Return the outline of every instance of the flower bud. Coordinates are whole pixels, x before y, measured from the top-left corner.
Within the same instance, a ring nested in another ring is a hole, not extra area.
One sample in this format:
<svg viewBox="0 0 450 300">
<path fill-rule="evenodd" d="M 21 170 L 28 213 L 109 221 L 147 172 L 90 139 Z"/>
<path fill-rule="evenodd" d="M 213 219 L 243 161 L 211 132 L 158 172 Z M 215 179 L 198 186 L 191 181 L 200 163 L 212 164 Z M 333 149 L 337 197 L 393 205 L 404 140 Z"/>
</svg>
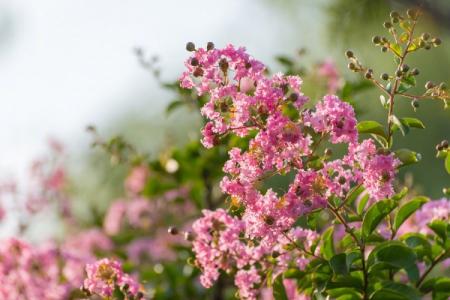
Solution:
<svg viewBox="0 0 450 300">
<path fill-rule="evenodd" d="M 346 183 L 346 178 L 342 176 L 338 179 L 339 184 L 343 185 L 344 184 Z"/>
<path fill-rule="evenodd" d="M 209 50 L 213 50 L 215 46 L 213 42 L 208 42 L 207 44 L 207 48 L 208 52 Z"/>
<path fill-rule="evenodd" d="M 145 298 L 144 297 L 144 296 L 143 292 L 140 291 L 137 293 L 135 298 L 138 300 Z"/>
<path fill-rule="evenodd" d="M 250 62 L 246 62 L 245 64 L 245 68 L 248 69 L 250 69 L 252 66 Z"/>
<path fill-rule="evenodd" d="M 431 81 L 427 81 L 425 85 L 426 90 L 427 89 L 430 89 L 434 87 L 435 86 Z"/>
<path fill-rule="evenodd" d="M 370 69 L 368 69 L 365 74 L 365 78 L 370 79 L 373 77 L 373 71 Z"/>
<path fill-rule="evenodd" d="M 421 39 L 425 41 L 426 41 L 430 38 L 430 34 L 428 33 L 424 33 L 421 35 Z"/>
<path fill-rule="evenodd" d="M 289 96 L 289 100 L 293 102 L 297 101 L 299 96 L 297 93 L 293 93 Z"/>
<path fill-rule="evenodd" d="M 393 18 L 391 19 L 392 23 L 398 23 L 399 21 L 399 19 L 397 18 Z"/>
<path fill-rule="evenodd" d="M 349 58 L 353 58 L 354 57 L 354 53 L 350 50 L 347 50 L 345 53 L 346 57 Z"/>
<path fill-rule="evenodd" d="M 199 63 L 198 59 L 194 57 L 194 58 L 191 59 L 191 65 L 194 66 L 198 66 L 199 64 Z"/>
<path fill-rule="evenodd" d="M 419 75 L 420 71 L 419 73 L 419 69 L 416 68 L 412 69 L 411 74 L 411 75 L 415 76 Z"/>
<path fill-rule="evenodd" d="M 437 144 L 439 145 L 436 145 L 436 150 L 438 151 L 442 151 L 444 148 L 441 144 Z"/>
<path fill-rule="evenodd" d="M 417 99 L 413 99 L 411 102 L 412 107 L 415 109 L 419 107 L 419 101 Z"/>
<path fill-rule="evenodd" d="M 190 52 L 195 51 L 195 44 L 192 42 L 188 42 L 186 45 L 186 50 Z"/>
<path fill-rule="evenodd" d="M 439 89 L 442 90 L 446 90 L 447 89 L 447 85 L 443 82 L 439 84 Z"/>
<path fill-rule="evenodd" d="M 418 11 L 415 9 L 408 9 L 407 12 L 407 16 L 412 19 L 416 19 L 418 15 Z"/>
<path fill-rule="evenodd" d="M 186 231 L 184 234 L 184 239 L 187 241 L 193 241 L 195 237 L 193 233 L 189 231 Z"/>
<path fill-rule="evenodd" d="M 441 45 L 442 42 L 440 38 L 434 38 L 433 37 L 432 42 L 435 46 L 437 46 Z"/>
<path fill-rule="evenodd" d="M 390 17 L 393 18 L 399 18 L 400 16 L 400 15 L 397 11 L 393 11 L 390 13 Z"/>
<path fill-rule="evenodd" d="M 446 149 L 449 147 L 449 142 L 446 140 L 442 140 L 444 141 L 440 141 L 442 142 L 440 143 L 443 148 Z"/>
<path fill-rule="evenodd" d="M 426 50 L 430 50 L 431 49 L 431 45 L 430 44 L 426 44 L 424 48 Z"/>
<path fill-rule="evenodd" d="M 387 52 L 388 48 L 385 46 L 384 45 L 381 49 L 382 52 Z"/>
<path fill-rule="evenodd" d="M 397 78 L 401 78 L 403 76 L 403 72 L 401 70 L 397 70 L 396 72 L 396 76 Z"/>
<path fill-rule="evenodd" d="M 388 22 L 384 22 L 383 26 L 387 29 L 389 29 L 393 26 L 392 23 Z"/>
<path fill-rule="evenodd" d="M 402 72 L 406 73 L 407 72 L 409 71 L 409 66 L 405 64 L 401 67 Z"/>
<path fill-rule="evenodd" d="M 195 77 L 199 77 L 203 76 L 204 72 L 202 68 L 200 67 L 198 67 L 194 70 L 193 75 Z"/>
<path fill-rule="evenodd" d="M 324 150 L 324 154 L 327 156 L 331 156 L 333 153 L 331 149 L 329 148 L 327 148 Z"/>
<path fill-rule="evenodd" d="M 386 73 L 382 73 L 384 74 L 380 74 L 382 75 L 380 76 L 382 80 L 388 80 L 389 79 L 389 75 Z"/>
<path fill-rule="evenodd" d="M 351 70 L 355 70 L 356 69 L 356 65 L 352 62 L 348 64 L 348 68 Z"/>
<path fill-rule="evenodd" d="M 219 66 L 223 73 L 224 71 L 224 73 L 227 72 L 229 66 L 228 61 L 224 58 L 222 58 L 219 62 Z"/>
<path fill-rule="evenodd" d="M 179 232 L 177 228 L 173 226 L 172 226 L 168 228 L 168 233 L 172 235 L 177 235 Z"/>
<path fill-rule="evenodd" d="M 375 36 L 372 38 L 372 42 L 375 44 L 379 44 L 381 41 L 381 37 L 379 36 Z"/>
</svg>

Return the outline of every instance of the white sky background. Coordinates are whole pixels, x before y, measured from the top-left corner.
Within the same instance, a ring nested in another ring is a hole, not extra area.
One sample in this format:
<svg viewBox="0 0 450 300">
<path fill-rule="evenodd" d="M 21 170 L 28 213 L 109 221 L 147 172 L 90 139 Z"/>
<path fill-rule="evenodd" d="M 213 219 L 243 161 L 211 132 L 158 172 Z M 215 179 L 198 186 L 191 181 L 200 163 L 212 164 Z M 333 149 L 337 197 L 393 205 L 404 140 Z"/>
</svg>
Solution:
<svg viewBox="0 0 450 300">
<path fill-rule="evenodd" d="M 303 1 L 305 9 L 297 12 L 282 9 L 280 5 L 271 5 L 270 1 L 230 0 L 225 1 L 129 0 L 0 0 L 0 177 L 20 174 L 29 164 L 32 159 L 45 150 L 47 137 L 52 136 L 61 140 L 73 151 L 88 148 L 88 139 L 84 129 L 87 124 L 106 126 L 125 111 L 140 111 L 144 105 L 155 113 L 161 111 L 167 100 L 147 72 L 139 66 L 132 50 L 134 46 L 142 46 L 147 52 L 160 55 L 164 78 L 176 78 L 183 67 L 182 62 L 187 56 L 184 47 L 186 40 L 204 44 L 211 39 L 220 47 L 229 42 L 246 46 L 254 56 L 263 60 L 270 60 L 274 54 L 291 53 L 298 47 L 317 43 L 321 27 L 316 23 L 321 11 L 317 1 Z"/>
</svg>

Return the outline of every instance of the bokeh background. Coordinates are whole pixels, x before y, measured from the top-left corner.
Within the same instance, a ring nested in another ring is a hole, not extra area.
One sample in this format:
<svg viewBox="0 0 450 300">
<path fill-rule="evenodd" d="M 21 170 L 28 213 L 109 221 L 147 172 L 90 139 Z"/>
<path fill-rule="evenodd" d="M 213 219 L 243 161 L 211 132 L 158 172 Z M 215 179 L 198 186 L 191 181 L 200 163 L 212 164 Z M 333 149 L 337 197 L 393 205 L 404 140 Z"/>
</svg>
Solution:
<svg viewBox="0 0 450 300">
<path fill-rule="evenodd" d="M 184 46 L 187 41 L 203 44 L 213 40 L 218 47 L 229 43 L 246 46 L 251 54 L 268 64 L 272 72 L 282 68 L 274 57 L 278 55 L 294 55 L 301 47 L 307 50 L 301 61 L 302 65 L 309 66 L 328 58 L 334 60 L 343 76 L 351 80 L 354 75 L 346 69 L 345 49 L 352 49 L 364 63 L 371 66 L 377 74 L 392 70 L 393 65 L 388 55 L 383 55 L 370 42 L 373 33 L 385 33 L 381 25 L 391 9 L 401 9 L 411 4 L 421 1 L 426 12 L 421 29 L 435 33 L 444 41 L 443 46 L 431 52 L 412 57 L 408 64 L 421 69 L 420 88 L 428 80 L 450 81 L 450 5 L 448 1 L 315 0 L 181 1 L 172 0 L 160 1 L 80 0 L 76 1 L 46 0 L 37 1 L 17 0 L 0 0 L 0 143 L 0 179 L 12 176 L 23 178 L 31 160 L 44 151 L 48 137 L 59 138 L 69 151 L 70 167 L 78 193 L 79 203 L 94 202 L 101 207 L 110 199 L 121 193 L 122 187 L 109 175 L 121 172 L 120 168 L 112 169 L 105 158 L 89 148 L 92 138 L 84 129 L 89 124 L 94 124 L 102 135 L 121 134 L 143 151 L 155 156 L 170 147 L 197 138 L 200 121 L 197 113 L 184 108 L 168 117 L 165 108 L 175 95 L 161 87 L 154 75 L 141 65 L 135 53 L 136 47 L 142 48 L 146 57 L 158 56 L 156 64 L 160 71 L 160 81 L 174 81 L 183 69 L 183 61 L 186 57 Z M 429 129 L 424 131 L 413 131 L 396 146 L 414 149 L 422 154 L 422 164 L 409 169 L 420 191 L 433 197 L 440 197 L 442 187 L 448 185 L 448 180 L 441 160 L 436 159 L 434 146 L 444 138 L 450 138 L 450 109 L 444 110 L 441 102 L 426 101 L 415 113 L 407 100 L 399 106 L 399 115 L 419 117 Z M 360 119 L 375 119 L 384 123 L 384 113 L 374 89 L 354 98 L 363 112 Z M 6 227 L 6 235 L 13 234 L 11 227 Z M 45 228 L 52 221 L 46 220 L 41 227 Z"/>
</svg>

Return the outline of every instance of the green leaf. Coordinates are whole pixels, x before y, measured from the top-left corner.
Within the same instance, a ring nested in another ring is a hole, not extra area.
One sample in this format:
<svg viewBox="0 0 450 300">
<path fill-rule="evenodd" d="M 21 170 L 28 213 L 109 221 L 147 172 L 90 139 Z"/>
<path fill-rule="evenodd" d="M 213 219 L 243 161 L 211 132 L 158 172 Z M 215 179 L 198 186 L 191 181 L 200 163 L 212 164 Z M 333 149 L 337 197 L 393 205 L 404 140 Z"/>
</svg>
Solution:
<svg viewBox="0 0 450 300">
<path fill-rule="evenodd" d="M 369 199 L 369 194 L 365 194 L 360 200 L 357 206 L 357 212 L 358 214 L 362 214 L 362 212 L 363 212 L 366 205 Z"/>
<path fill-rule="evenodd" d="M 394 132 L 399 129 L 401 132 L 404 137 L 409 131 L 409 129 L 406 125 L 406 128 L 402 122 L 394 115 L 392 115 L 391 118 L 392 124 L 393 122 L 392 131 Z"/>
<path fill-rule="evenodd" d="M 378 245 L 369 255 L 368 262 L 369 266 L 369 272 L 375 271 L 388 268 L 404 269 L 407 273 L 410 280 L 417 280 L 419 277 L 419 271 L 416 262 L 417 258 L 413 250 L 402 243 L 397 241 L 388 241 Z"/>
<path fill-rule="evenodd" d="M 425 293 L 432 292 L 430 291 L 439 292 L 450 293 L 450 278 L 446 277 L 436 277 L 427 280 L 423 282 L 420 288 L 421 291 Z"/>
<path fill-rule="evenodd" d="M 321 251 L 324 257 L 328 260 L 332 258 L 335 255 L 334 244 L 333 236 L 334 228 L 335 227 L 331 226 L 322 234 L 323 246 L 322 248 L 321 246 Z"/>
<path fill-rule="evenodd" d="M 386 281 L 388 282 L 382 283 L 382 288 L 374 292 L 370 298 L 372 300 L 398 300 L 420 300 L 421 298 L 419 292 L 415 289 L 407 285 L 395 282 Z"/>
<path fill-rule="evenodd" d="M 276 56 L 275 59 L 281 64 L 287 67 L 292 67 L 294 65 L 294 61 L 290 58 L 286 56 L 280 55 L 278 56 Z"/>
<path fill-rule="evenodd" d="M 402 50 L 399 44 L 394 43 L 393 42 L 390 46 L 393 52 L 399 56 L 403 55 L 402 54 Z"/>
<path fill-rule="evenodd" d="M 359 195 L 361 195 L 364 190 L 364 188 L 361 184 L 360 186 L 355 186 L 357 187 L 352 188 L 348 194 L 345 202 L 349 204 L 351 204 L 357 199 Z"/>
<path fill-rule="evenodd" d="M 408 192 L 408 188 L 407 187 L 403 187 L 402 190 L 390 198 L 396 201 L 398 201 L 402 199 L 406 196 Z"/>
<path fill-rule="evenodd" d="M 335 274 L 343 275 L 347 275 L 349 271 L 347 265 L 347 256 L 345 253 L 341 253 L 334 256 L 330 259 L 330 265 L 332 269 Z"/>
<path fill-rule="evenodd" d="M 395 230 L 398 230 L 403 223 L 417 210 L 424 204 L 429 201 L 429 198 L 422 196 L 418 196 L 411 200 L 407 202 L 407 203 L 400 207 L 395 216 L 393 226 Z"/>
<path fill-rule="evenodd" d="M 351 267 L 353 263 L 357 260 L 361 258 L 361 253 L 357 251 L 353 251 L 355 252 L 351 252 L 346 255 L 346 262 L 347 268 L 350 272 L 351 271 Z"/>
<path fill-rule="evenodd" d="M 283 276 L 279 275 L 273 283 L 273 295 L 274 299 L 287 300 L 289 300 L 283 283 Z"/>
<path fill-rule="evenodd" d="M 175 110 L 176 109 L 180 107 L 185 104 L 187 103 L 181 100 L 176 100 L 174 101 L 173 101 L 168 105 L 166 109 L 166 113 L 169 114 Z"/>
<path fill-rule="evenodd" d="M 404 166 L 413 164 L 419 162 L 421 159 L 421 154 L 408 149 L 399 149 L 395 151 L 395 155 L 402 163 L 402 167 Z"/>
<path fill-rule="evenodd" d="M 359 133 L 369 133 L 381 136 L 385 138 L 386 140 L 386 134 L 385 134 L 383 126 L 379 123 L 375 121 L 362 121 L 357 124 L 357 129 Z"/>
<path fill-rule="evenodd" d="M 413 249 L 418 257 L 428 256 L 431 260 L 432 256 L 432 250 L 431 245 L 428 240 L 423 234 L 417 233 L 406 233 L 400 237 L 400 240 L 406 243 L 409 247 Z"/>
<path fill-rule="evenodd" d="M 446 221 L 440 220 L 435 220 L 428 224 L 428 227 L 431 229 L 445 242 L 447 238 L 448 234 L 448 224 Z"/>
<path fill-rule="evenodd" d="M 448 174 L 450 174 L 450 152 L 448 152 L 445 160 L 445 168 Z"/>
<path fill-rule="evenodd" d="M 400 121 L 403 122 L 401 123 L 410 127 L 422 129 L 425 129 L 425 126 L 422 121 L 416 118 L 406 117 L 405 118 L 401 118 Z"/>
<path fill-rule="evenodd" d="M 362 233 L 364 237 L 368 237 L 372 232 L 378 225 L 396 206 L 396 202 L 390 199 L 386 199 L 376 203 L 369 208 L 363 219 L 362 228 Z"/>
</svg>

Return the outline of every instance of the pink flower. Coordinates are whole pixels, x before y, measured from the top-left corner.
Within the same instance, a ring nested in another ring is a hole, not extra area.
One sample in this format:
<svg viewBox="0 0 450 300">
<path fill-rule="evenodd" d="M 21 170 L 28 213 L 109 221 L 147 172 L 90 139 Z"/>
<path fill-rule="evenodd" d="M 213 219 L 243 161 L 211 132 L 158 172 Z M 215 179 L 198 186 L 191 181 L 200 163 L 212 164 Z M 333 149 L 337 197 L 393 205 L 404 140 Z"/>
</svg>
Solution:
<svg viewBox="0 0 450 300">
<path fill-rule="evenodd" d="M 139 166 L 137 166 L 133 168 L 127 177 L 125 181 L 125 189 L 133 195 L 136 195 L 140 193 L 144 189 L 147 179 L 149 175 L 149 171 L 147 167 L 143 165 Z"/>
<path fill-rule="evenodd" d="M 86 270 L 87 276 L 84 282 L 83 287 L 91 293 L 104 297 L 108 297 L 112 296 L 114 289 L 117 287 L 124 291 L 125 286 L 127 286 L 127 291 L 135 296 L 138 292 L 139 288 L 139 284 L 127 274 L 123 272 L 121 264 L 117 261 L 104 258 L 92 264 L 86 264 Z"/>
<path fill-rule="evenodd" d="M 125 201 L 123 200 L 118 200 L 113 203 L 109 208 L 104 220 L 103 226 L 106 233 L 110 235 L 115 235 L 119 233 L 121 228 L 124 216 L 126 212 L 126 208 L 127 206 Z"/>
</svg>

